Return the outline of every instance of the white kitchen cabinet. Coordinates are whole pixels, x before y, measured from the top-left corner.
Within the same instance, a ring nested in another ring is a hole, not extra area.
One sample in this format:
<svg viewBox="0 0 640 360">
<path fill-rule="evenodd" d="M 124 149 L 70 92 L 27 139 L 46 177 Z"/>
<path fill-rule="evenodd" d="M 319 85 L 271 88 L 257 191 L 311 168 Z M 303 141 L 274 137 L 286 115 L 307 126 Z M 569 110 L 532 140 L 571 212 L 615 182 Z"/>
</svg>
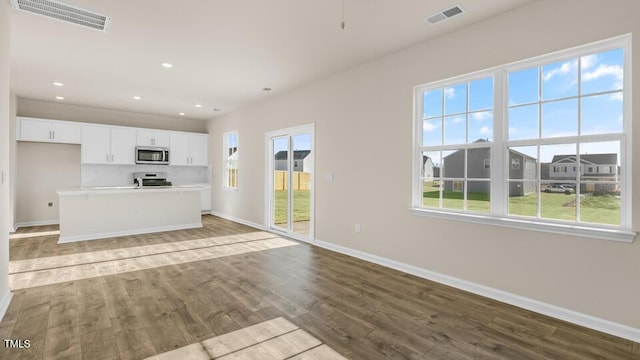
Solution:
<svg viewBox="0 0 640 360">
<path fill-rule="evenodd" d="M 170 143 L 170 133 L 165 131 L 156 131 L 144 129 L 138 129 L 137 132 L 137 140 L 136 142 L 138 146 L 146 146 L 165 147 L 169 147 Z"/>
<path fill-rule="evenodd" d="M 18 124 L 16 137 L 18 141 L 27 141 L 42 142 L 57 143 L 80 144 L 80 139 L 81 125 L 76 123 L 23 117 L 17 117 Z"/>
<path fill-rule="evenodd" d="M 136 131 L 134 129 L 122 128 L 111 128 L 111 164 L 135 164 Z"/>
<path fill-rule="evenodd" d="M 170 144 L 170 165 L 206 166 L 208 162 L 208 135 L 204 134 L 198 134 L 178 133 L 171 133 Z"/>
<path fill-rule="evenodd" d="M 211 190 L 207 189 L 203 189 L 201 192 L 201 211 L 209 211 L 212 209 L 211 196 Z"/>
<path fill-rule="evenodd" d="M 104 126 L 84 125 L 82 128 L 82 163 L 87 164 L 128 164 L 133 165 L 135 161 L 136 131 L 132 129 Z"/>
<path fill-rule="evenodd" d="M 189 147 L 191 158 L 191 165 L 198 166 L 206 166 L 208 163 L 208 135 L 189 135 Z"/>
</svg>

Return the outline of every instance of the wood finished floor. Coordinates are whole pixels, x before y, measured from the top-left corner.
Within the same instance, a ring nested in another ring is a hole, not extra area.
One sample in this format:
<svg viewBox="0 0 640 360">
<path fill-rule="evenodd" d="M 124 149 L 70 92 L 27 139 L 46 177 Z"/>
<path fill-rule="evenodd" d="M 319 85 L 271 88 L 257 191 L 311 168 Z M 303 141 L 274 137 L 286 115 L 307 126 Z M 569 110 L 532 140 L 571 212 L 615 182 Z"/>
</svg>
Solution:
<svg viewBox="0 0 640 360">
<path fill-rule="evenodd" d="M 640 344 L 600 333 L 366 262 L 305 244 L 291 246 L 36 287 L 16 291 L 7 313 L 0 324 L 0 339 L 30 339 L 32 344 L 30 349 L 10 350 L 0 347 L 0 359 L 144 359 L 281 317 L 349 359 L 640 359 Z M 204 216 L 204 228 L 57 245 L 57 235 L 10 239 L 11 261 L 125 248 L 255 232 L 255 229 L 212 216 Z M 56 231 L 55 226 L 20 229 L 18 233 Z"/>
</svg>

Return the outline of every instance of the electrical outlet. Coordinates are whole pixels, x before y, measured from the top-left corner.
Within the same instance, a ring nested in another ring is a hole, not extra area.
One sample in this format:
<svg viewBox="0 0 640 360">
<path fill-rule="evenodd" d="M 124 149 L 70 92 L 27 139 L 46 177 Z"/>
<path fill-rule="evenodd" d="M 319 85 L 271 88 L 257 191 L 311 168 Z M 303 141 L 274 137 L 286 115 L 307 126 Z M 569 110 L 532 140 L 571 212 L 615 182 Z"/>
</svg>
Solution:
<svg viewBox="0 0 640 360">
<path fill-rule="evenodd" d="M 48 207 L 53 207 L 53 202 L 49 202 L 48 205 Z"/>
<path fill-rule="evenodd" d="M 361 231 L 361 225 L 359 224 L 355 224 L 355 231 L 356 233 L 360 233 Z"/>
</svg>

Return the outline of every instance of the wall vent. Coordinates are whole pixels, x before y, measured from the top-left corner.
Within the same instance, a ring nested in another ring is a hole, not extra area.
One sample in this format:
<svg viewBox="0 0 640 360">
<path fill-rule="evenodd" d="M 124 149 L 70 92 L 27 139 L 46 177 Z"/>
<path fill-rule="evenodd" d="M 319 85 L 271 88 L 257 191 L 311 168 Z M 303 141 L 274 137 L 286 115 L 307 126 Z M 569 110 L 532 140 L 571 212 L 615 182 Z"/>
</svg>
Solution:
<svg viewBox="0 0 640 360">
<path fill-rule="evenodd" d="M 432 15 L 425 18 L 425 21 L 431 24 L 435 24 L 448 19 L 455 16 L 463 13 L 463 9 L 458 5 L 457 5 L 453 7 L 442 11 Z"/>
<path fill-rule="evenodd" d="M 53 0 L 11 0 L 13 8 L 22 11 L 31 13 L 88 28 L 104 32 L 107 32 L 111 21 L 110 17 L 57 1 Z"/>
</svg>

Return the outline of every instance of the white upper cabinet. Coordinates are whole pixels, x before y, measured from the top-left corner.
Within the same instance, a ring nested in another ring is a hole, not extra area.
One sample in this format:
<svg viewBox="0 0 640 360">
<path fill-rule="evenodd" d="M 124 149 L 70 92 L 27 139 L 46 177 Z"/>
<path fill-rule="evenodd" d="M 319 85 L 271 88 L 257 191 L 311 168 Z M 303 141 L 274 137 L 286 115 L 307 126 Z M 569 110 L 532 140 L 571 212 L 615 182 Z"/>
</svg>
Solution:
<svg viewBox="0 0 640 360">
<path fill-rule="evenodd" d="M 111 164 L 135 164 L 136 131 L 135 129 L 121 128 L 111 128 Z"/>
<path fill-rule="evenodd" d="M 191 165 L 198 166 L 206 166 L 208 163 L 208 135 L 189 135 L 189 146 L 191 158 Z"/>
<path fill-rule="evenodd" d="M 80 139 L 81 125 L 79 124 L 61 121 L 48 120 L 22 117 L 17 117 L 18 124 L 16 138 L 19 141 L 47 142 L 54 143 L 80 144 Z"/>
<path fill-rule="evenodd" d="M 170 141 L 170 133 L 165 131 L 158 131 L 143 129 L 137 129 L 137 146 L 144 146 L 165 147 L 169 147 Z"/>
<path fill-rule="evenodd" d="M 87 164 L 110 164 L 111 147 L 110 136 L 110 127 L 106 126 L 98 126 L 86 125 L 82 127 L 82 131 L 81 162 Z"/>
<path fill-rule="evenodd" d="M 206 166 L 208 162 L 208 135 L 204 134 L 197 134 L 179 133 L 171 133 L 170 161 L 170 165 Z"/>
<path fill-rule="evenodd" d="M 91 125 L 84 125 L 82 128 L 82 163 L 89 164 L 120 164 L 133 165 L 135 161 L 136 130 L 118 127 Z"/>
<path fill-rule="evenodd" d="M 189 165 L 190 156 L 189 141 L 189 135 L 184 133 L 172 133 L 170 139 L 170 165 Z"/>
</svg>

